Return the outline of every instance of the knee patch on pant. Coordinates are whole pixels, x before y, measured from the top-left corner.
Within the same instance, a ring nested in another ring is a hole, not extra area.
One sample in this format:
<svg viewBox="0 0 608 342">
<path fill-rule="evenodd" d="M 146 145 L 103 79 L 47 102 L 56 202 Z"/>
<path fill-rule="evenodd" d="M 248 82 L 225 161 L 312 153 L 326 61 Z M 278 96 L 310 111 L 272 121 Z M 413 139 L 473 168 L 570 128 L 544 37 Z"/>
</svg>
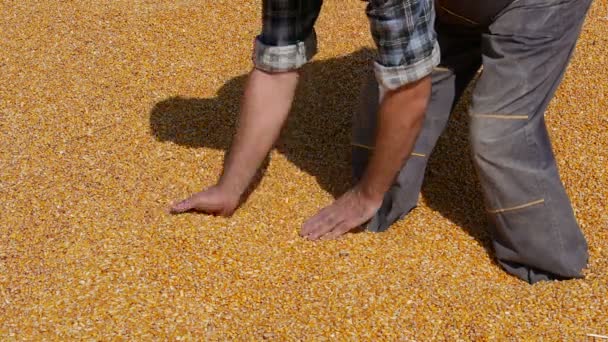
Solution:
<svg viewBox="0 0 608 342">
<path fill-rule="evenodd" d="M 481 184 L 487 194 L 492 194 L 492 196 L 486 196 L 486 205 L 489 210 L 499 211 L 517 207 L 543 198 L 542 191 L 537 177 L 539 154 L 538 147 L 533 138 L 533 134 L 528 132 L 531 123 L 526 115 L 516 114 L 471 114 L 470 138 L 474 164 L 475 164 Z"/>
</svg>

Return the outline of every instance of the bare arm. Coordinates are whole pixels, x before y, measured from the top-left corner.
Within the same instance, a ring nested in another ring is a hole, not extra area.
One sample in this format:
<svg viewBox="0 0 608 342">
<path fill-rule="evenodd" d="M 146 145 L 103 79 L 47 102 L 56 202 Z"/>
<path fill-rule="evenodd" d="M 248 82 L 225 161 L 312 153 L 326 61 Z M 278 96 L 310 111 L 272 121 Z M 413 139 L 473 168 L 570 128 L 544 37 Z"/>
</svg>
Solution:
<svg viewBox="0 0 608 342">
<path fill-rule="evenodd" d="M 240 195 L 244 192 L 256 172 L 274 144 L 289 113 L 298 81 L 298 71 L 279 73 L 268 73 L 255 69 L 251 72 L 242 101 L 242 110 L 240 115 L 236 134 L 229 152 L 225 160 L 224 171 L 218 184 L 229 192 Z"/>
<path fill-rule="evenodd" d="M 429 100 L 431 87 L 430 77 L 428 76 L 418 81 L 405 85 L 395 90 L 387 92 L 381 104 L 378 119 L 375 148 L 373 155 L 364 175 L 359 183 L 329 206 L 323 209 L 303 225 L 301 235 L 313 240 L 321 238 L 335 238 L 359 226 L 371 218 L 381 205 L 384 194 L 389 188 L 397 174 L 411 152 L 422 126 L 425 111 Z"/>
<path fill-rule="evenodd" d="M 358 186 L 366 197 L 375 200 L 382 200 L 384 194 L 392 184 L 397 173 L 413 150 L 414 145 L 423 124 L 424 116 L 430 96 L 431 86 L 430 76 L 392 91 L 387 92 L 381 104 L 375 141 L 375 149 L 368 167 Z"/>
<path fill-rule="evenodd" d="M 293 99 L 299 76 L 297 71 L 292 71 L 280 73 L 267 73 L 258 69 L 254 69 L 249 76 L 244 94 L 236 133 L 231 147 L 225 159 L 224 170 L 217 185 L 198 193 L 174 205 L 170 210 L 174 213 L 179 213 L 191 210 L 195 210 L 213 214 L 228 216 L 232 214 L 238 205 L 240 198 L 251 182 L 256 172 L 274 144 L 288 115 Z"/>
</svg>

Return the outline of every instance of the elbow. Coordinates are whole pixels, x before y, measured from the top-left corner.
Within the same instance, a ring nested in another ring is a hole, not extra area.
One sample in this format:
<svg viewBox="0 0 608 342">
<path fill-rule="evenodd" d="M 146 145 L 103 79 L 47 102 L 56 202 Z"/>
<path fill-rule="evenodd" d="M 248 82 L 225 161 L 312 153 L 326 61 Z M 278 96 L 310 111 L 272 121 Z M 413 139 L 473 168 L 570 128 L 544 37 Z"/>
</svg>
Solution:
<svg viewBox="0 0 608 342">
<path fill-rule="evenodd" d="M 420 127 L 423 123 L 430 98 L 431 90 L 431 84 L 430 75 L 415 82 L 403 85 L 393 90 L 388 90 L 385 94 L 383 100 L 383 105 L 391 109 L 390 112 L 398 112 L 402 115 L 405 114 L 403 123 L 412 128 Z"/>
</svg>

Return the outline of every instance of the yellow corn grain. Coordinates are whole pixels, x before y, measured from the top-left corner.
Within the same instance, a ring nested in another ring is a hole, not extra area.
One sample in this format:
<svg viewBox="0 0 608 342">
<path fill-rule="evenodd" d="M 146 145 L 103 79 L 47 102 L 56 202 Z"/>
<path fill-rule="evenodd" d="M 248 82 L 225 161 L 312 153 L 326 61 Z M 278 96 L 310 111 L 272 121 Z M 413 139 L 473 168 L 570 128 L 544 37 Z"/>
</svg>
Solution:
<svg viewBox="0 0 608 342">
<path fill-rule="evenodd" d="M 245 75 L 250 69 L 251 40 L 258 33 L 260 0 L 238 3 L 227 1 L 170 1 L 56 2 L 43 0 L 1 3 L 0 42 L 0 332 L 1 340 L 383 340 L 575 340 L 608 335 L 608 177 L 607 120 L 608 8 L 606 0 L 594 1 L 571 65 L 546 115 L 562 177 L 591 250 L 586 279 L 530 286 L 502 272 L 488 252 L 485 214 L 466 147 L 466 100 L 459 105 L 433 156 L 419 207 L 384 234 L 351 234 L 340 240 L 314 243 L 300 239 L 297 232 L 303 221 L 349 187 L 350 115 L 355 109 L 361 80 L 369 71 L 372 44 L 362 2 L 327 0 L 318 23 L 320 54 L 305 68 L 293 115 L 256 191 L 232 219 L 196 215 L 168 216 L 165 209 L 170 202 L 215 182 L 233 130 Z"/>
</svg>

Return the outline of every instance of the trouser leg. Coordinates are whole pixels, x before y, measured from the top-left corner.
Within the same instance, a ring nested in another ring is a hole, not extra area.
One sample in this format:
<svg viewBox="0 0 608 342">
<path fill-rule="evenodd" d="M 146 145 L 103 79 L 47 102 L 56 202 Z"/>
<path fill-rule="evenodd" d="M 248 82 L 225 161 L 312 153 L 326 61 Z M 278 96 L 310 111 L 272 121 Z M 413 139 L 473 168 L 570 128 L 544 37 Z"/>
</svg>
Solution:
<svg viewBox="0 0 608 342">
<path fill-rule="evenodd" d="M 577 224 L 568 198 L 560 179 L 544 120 L 544 112 L 562 77 L 573 50 L 590 1 L 584 0 L 555 1 L 551 0 L 521 0 L 511 4 L 496 18 L 482 38 L 483 71 L 474 90 L 471 111 L 470 135 L 473 158 L 483 191 L 490 222 L 491 237 L 498 261 L 508 272 L 531 283 L 548 279 L 581 277 L 588 258 L 586 242 Z"/>
<path fill-rule="evenodd" d="M 384 231 L 393 223 L 404 216 L 416 206 L 421 188 L 428 159 L 438 139 L 445 127 L 454 104 L 458 99 L 480 66 L 480 34 L 467 28 L 462 28 L 437 22 L 436 29 L 442 54 L 440 66 L 432 73 L 432 93 L 422 129 L 417 140 L 412 154 L 397 176 L 395 181 L 385 196 L 380 209 L 365 227 L 371 231 Z M 379 88 L 371 73 L 362 91 L 360 108 L 353 119 L 353 172 L 356 179 L 361 177 L 370 157 L 374 142 L 379 98 Z"/>
<path fill-rule="evenodd" d="M 432 75 L 432 100 L 429 105 L 423 126 L 412 153 L 405 165 L 399 172 L 393 184 L 385 195 L 381 206 L 378 211 L 366 225 L 366 230 L 378 232 L 386 230 L 393 223 L 405 215 L 416 206 L 428 159 L 438 137 L 443 130 L 447 121 L 454 96 L 454 74 L 448 70 L 435 70 Z M 366 103 L 361 106 L 364 110 L 360 111 L 364 117 L 355 118 L 354 127 L 354 132 L 361 135 L 353 137 L 353 159 L 354 175 L 357 180 L 361 177 L 371 155 L 371 151 L 374 141 L 375 122 L 378 104 L 378 86 L 372 75 L 364 89 L 365 94 L 361 96 Z"/>
</svg>

